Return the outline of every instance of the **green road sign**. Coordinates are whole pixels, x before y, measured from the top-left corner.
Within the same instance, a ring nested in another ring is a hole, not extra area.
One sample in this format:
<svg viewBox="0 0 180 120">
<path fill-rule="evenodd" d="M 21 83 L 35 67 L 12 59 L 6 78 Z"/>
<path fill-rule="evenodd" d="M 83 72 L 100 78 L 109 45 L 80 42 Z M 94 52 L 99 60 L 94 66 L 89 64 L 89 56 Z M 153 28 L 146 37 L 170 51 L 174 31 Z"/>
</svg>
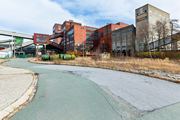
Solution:
<svg viewBox="0 0 180 120">
<path fill-rule="evenodd" d="M 22 45 L 23 41 L 23 38 L 19 37 L 15 37 L 15 44 L 18 45 Z"/>
</svg>

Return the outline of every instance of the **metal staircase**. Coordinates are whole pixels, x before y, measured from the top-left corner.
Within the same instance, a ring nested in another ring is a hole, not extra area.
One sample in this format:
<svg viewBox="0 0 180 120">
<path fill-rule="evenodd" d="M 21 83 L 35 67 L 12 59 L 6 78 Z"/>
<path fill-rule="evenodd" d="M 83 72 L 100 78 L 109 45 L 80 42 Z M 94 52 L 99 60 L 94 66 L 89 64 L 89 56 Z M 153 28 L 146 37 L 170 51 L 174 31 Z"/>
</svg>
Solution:
<svg viewBox="0 0 180 120">
<path fill-rule="evenodd" d="M 27 41 L 29 42 L 25 42 L 20 46 L 15 46 L 15 49 L 23 48 L 29 46 L 33 44 L 33 41 Z M 11 51 L 13 49 L 11 48 L 7 48 L 2 50 L 0 51 Z"/>
</svg>

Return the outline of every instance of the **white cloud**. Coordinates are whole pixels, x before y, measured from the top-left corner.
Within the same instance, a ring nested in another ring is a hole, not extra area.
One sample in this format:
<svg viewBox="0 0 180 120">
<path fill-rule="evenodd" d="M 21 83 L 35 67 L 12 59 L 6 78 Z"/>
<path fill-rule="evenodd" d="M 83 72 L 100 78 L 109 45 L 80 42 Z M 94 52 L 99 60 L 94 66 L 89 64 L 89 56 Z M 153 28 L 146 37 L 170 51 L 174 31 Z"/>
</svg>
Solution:
<svg viewBox="0 0 180 120">
<path fill-rule="evenodd" d="M 180 5 L 177 0 L 137 0 L 139 1 L 133 0 L 59 0 L 60 2 L 58 3 L 54 1 L 50 0 L 0 0 L 0 11 L 1 15 L 0 20 L 0 29 L 4 29 L 16 31 L 32 33 L 36 32 L 45 33 L 51 33 L 53 24 L 58 22 L 61 23 L 65 20 L 72 19 L 79 22 L 83 22 L 84 24 L 93 25 L 99 25 L 95 22 L 98 20 L 108 19 L 117 22 L 121 21 L 126 22 L 130 24 L 134 23 L 135 17 L 134 13 L 135 9 L 145 4 L 149 3 L 158 7 L 170 13 L 171 13 L 172 18 L 176 18 L 180 19 L 180 14 L 178 13 L 180 10 Z M 88 11 L 93 12 L 90 14 L 76 14 L 76 12 L 82 13 Z M 68 9 L 74 10 L 72 13 Z"/>
<path fill-rule="evenodd" d="M 83 17 L 88 19 L 89 18 L 96 20 L 97 19 L 108 19 L 117 21 L 121 21 L 130 23 L 134 23 L 135 21 L 135 9 L 144 5 L 148 3 L 160 8 L 171 14 L 171 18 L 176 18 L 180 19 L 180 15 L 178 11 L 180 11 L 180 4 L 178 4 L 178 0 L 138 0 L 97 0 L 60 0 L 63 7 L 73 9 L 81 11 L 90 10 L 95 11 L 95 13 L 89 16 L 83 16 Z M 91 21 L 92 23 L 96 21 Z"/>
<path fill-rule="evenodd" d="M 47 33 L 51 33 L 53 24 L 58 22 L 61 23 L 65 20 L 72 19 L 76 19 L 74 20 L 81 21 L 77 19 L 74 16 L 66 10 L 64 9 L 58 4 L 49 0 L 1 0 L 0 3 L 0 11 L 1 15 L 0 20 L 0 27 L 1 29 L 5 28 L 8 30 L 14 30 L 22 32 L 35 33 L 33 32 Z"/>
</svg>

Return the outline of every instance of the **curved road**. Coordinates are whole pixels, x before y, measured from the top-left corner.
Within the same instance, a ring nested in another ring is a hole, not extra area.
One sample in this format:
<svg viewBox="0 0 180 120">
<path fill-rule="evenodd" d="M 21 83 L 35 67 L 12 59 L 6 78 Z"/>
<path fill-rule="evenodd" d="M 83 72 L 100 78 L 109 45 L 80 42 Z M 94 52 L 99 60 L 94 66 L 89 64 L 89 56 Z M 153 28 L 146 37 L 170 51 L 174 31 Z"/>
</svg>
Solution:
<svg viewBox="0 0 180 120">
<path fill-rule="evenodd" d="M 115 71 L 95 68 L 77 67 L 57 65 L 40 65 L 28 63 L 26 59 L 17 59 L 11 61 L 5 64 L 14 67 L 29 69 L 35 72 L 39 73 L 38 90 L 36 95 L 33 101 L 27 107 L 16 114 L 11 120 L 173 120 L 180 120 L 180 85 L 173 83 L 143 76 L 139 75 Z"/>
</svg>

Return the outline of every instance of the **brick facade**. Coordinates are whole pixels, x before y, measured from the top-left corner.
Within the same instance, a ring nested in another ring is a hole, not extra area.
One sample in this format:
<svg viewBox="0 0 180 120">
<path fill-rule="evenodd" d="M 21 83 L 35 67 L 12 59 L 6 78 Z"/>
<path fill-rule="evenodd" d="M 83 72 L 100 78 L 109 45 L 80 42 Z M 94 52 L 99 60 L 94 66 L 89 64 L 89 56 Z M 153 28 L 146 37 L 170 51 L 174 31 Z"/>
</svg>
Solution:
<svg viewBox="0 0 180 120">
<path fill-rule="evenodd" d="M 97 53 L 97 51 L 101 53 L 102 52 L 112 52 L 112 31 L 128 26 L 128 24 L 122 23 L 117 23 L 115 24 L 109 24 L 97 30 L 96 31 L 96 41 L 94 43 L 94 48 L 96 51 Z"/>
<path fill-rule="evenodd" d="M 67 21 L 65 21 L 61 26 L 61 32 L 63 32 L 63 38 L 61 38 L 61 45 L 64 46 L 64 52 L 71 51 L 80 51 L 84 50 L 88 52 L 96 51 L 103 52 L 112 52 L 112 31 L 128 26 L 127 24 L 123 23 L 109 24 L 99 29 L 92 27 L 88 26 L 84 26 L 80 23 L 75 22 L 71 20 Z M 56 29 L 57 29 L 60 24 L 54 26 L 56 31 Z"/>
<path fill-rule="evenodd" d="M 53 27 L 53 34 L 60 33 L 62 30 L 62 26 L 63 25 L 59 24 L 56 23 Z M 53 40 L 55 43 L 60 44 L 62 40 L 62 38 L 57 38 Z"/>
<path fill-rule="evenodd" d="M 70 31 L 67 31 L 66 47 L 66 51 L 72 51 L 81 50 L 86 41 L 86 28 L 80 24 L 75 24 L 68 30 Z"/>
</svg>

